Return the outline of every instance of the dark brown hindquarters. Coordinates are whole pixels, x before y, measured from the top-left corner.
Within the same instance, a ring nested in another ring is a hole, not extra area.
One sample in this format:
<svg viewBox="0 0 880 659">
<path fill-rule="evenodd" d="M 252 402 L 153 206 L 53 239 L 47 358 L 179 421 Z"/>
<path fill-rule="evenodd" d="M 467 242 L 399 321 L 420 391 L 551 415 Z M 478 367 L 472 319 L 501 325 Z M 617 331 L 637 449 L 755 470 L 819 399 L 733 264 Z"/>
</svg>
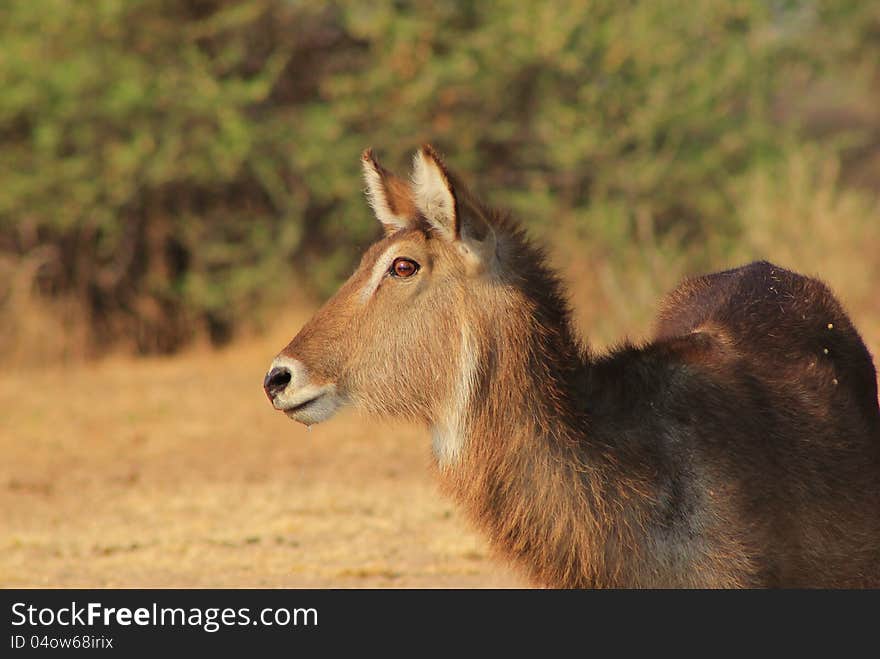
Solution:
<svg viewBox="0 0 880 659">
<path fill-rule="evenodd" d="M 738 504 L 742 527 L 751 527 L 766 548 L 764 576 L 768 585 L 880 586 L 880 408 L 878 408 L 876 372 L 870 354 L 841 305 L 824 284 L 763 261 L 686 281 L 664 299 L 655 331 L 656 344 L 678 345 L 689 336 L 721 347 L 716 351 L 691 350 L 686 359 L 724 391 L 744 391 L 741 418 L 730 418 L 732 437 L 745 438 L 735 427 L 749 423 L 746 414 L 763 419 L 752 446 L 727 446 L 714 458 L 728 469 L 730 482 L 742 483 L 744 494 Z"/>
</svg>

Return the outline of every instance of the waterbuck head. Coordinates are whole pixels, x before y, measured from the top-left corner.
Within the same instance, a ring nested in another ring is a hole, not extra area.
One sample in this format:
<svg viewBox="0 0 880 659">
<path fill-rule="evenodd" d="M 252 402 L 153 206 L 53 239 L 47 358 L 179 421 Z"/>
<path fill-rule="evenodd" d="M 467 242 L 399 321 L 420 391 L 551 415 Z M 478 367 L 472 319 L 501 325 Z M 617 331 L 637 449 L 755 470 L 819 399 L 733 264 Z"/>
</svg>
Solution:
<svg viewBox="0 0 880 659">
<path fill-rule="evenodd" d="M 273 361 L 263 386 L 274 407 L 307 426 L 328 419 L 347 402 L 377 414 L 423 421 L 433 426 L 455 424 L 470 394 L 478 366 L 477 328 L 493 321 L 487 315 L 498 295 L 498 240 L 484 209 L 450 173 L 433 149 L 427 145 L 415 154 L 411 181 L 405 181 L 382 168 L 369 149 L 361 156 L 368 200 L 384 231 L 384 237 L 367 250 L 355 272 Z"/>
</svg>

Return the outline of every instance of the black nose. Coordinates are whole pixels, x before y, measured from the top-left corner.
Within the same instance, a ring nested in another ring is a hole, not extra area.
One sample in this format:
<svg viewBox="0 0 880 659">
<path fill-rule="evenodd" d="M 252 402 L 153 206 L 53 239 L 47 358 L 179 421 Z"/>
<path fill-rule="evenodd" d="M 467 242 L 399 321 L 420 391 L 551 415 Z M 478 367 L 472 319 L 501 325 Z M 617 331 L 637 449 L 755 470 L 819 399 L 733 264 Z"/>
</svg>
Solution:
<svg viewBox="0 0 880 659">
<path fill-rule="evenodd" d="M 291 380 L 291 371 L 286 367 L 276 367 L 271 369 L 264 379 L 263 387 L 270 400 L 273 400 L 280 392 L 284 390 Z"/>
</svg>

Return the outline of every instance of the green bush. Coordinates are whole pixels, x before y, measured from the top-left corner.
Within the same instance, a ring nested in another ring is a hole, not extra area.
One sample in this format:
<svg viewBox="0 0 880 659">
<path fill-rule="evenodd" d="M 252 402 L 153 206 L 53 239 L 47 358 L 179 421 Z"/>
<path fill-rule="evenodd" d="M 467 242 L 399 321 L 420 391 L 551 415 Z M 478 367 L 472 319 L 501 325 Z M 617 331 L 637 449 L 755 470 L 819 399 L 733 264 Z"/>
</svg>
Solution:
<svg viewBox="0 0 880 659">
<path fill-rule="evenodd" d="M 32 286 L 42 298 L 72 300 L 86 320 L 93 345 L 102 348 L 121 340 L 142 352 L 174 350 L 202 332 L 222 342 L 248 317 L 296 283 L 327 293 L 377 232 L 360 193 L 359 152 L 374 145 L 388 165 L 402 169 L 419 142 L 431 141 L 493 201 L 505 204 L 539 233 L 565 221 L 587 240 L 620 247 L 641 231 L 685 245 L 720 236 L 733 242 L 742 230 L 738 210 L 742 176 L 783 157 L 795 142 L 831 129 L 816 125 L 815 108 L 805 101 L 825 81 L 861 73 L 849 92 L 863 100 L 876 89 L 879 17 L 869 3 L 713 0 L 630 2 L 364 2 L 302 3 L 279 0 L 103 0 L 86 3 L 61 0 L 6 0 L 0 13 L 0 255 L 20 270 L 40 255 Z M 880 119 L 854 133 L 839 121 L 823 144 L 862 166 Z M 11 288 L 0 283 L 0 316 L 14 323 Z"/>
</svg>

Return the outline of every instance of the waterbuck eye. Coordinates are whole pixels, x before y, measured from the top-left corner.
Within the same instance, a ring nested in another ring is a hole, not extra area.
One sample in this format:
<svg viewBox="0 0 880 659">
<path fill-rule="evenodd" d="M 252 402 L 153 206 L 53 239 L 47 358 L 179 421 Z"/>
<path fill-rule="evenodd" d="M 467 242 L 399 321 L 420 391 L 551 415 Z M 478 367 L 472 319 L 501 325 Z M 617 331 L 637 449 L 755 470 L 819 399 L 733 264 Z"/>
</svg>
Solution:
<svg viewBox="0 0 880 659">
<path fill-rule="evenodd" d="M 410 277 L 416 273 L 420 268 L 419 264 L 412 260 L 404 257 L 398 257 L 393 262 L 389 271 L 390 275 L 400 278 L 405 278 Z"/>
</svg>

